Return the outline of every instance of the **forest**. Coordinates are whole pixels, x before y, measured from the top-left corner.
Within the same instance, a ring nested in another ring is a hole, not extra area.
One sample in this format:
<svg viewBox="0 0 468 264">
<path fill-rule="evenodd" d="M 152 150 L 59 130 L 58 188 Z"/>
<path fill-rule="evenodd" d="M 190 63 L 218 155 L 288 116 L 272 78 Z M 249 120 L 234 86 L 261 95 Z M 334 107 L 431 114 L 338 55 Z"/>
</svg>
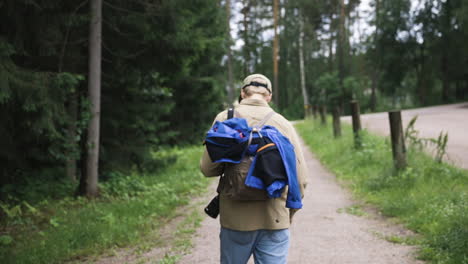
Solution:
<svg viewBox="0 0 468 264">
<path fill-rule="evenodd" d="M 307 118 L 320 109 L 339 109 L 342 115 L 349 115 L 349 102 L 357 99 L 363 113 L 459 102 L 468 98 L 468 0 L 463 0 L 243 0 L 81 0 L 77 1 L 37 0 L 0 0 L 0 200 L 2 205 L 13 205 L 25 200 L 32 204 L 45 195 L 55 198 L 99 195 L 99 184 L 115 178 L 157 171 L 171 163 L 171 157 L 156 155 L 174 147 L 200 145 L 215 115 L 233 103 L 238 96 L 243 78 L 252 73 L 262 73 L 273 81 L 273 107 L 289 119 L 295 120 Z M 0 210 L 0 219 L 7 214 Z"/>
<path fill-rule="evenodd" d="M 275 107 L 288 118 L 302 119 L 306 110 L 321 105 L 340 105 L 346 115 L 346 104 L 353 99 L 358 99 L 364 112 L 447 103 L 466 99 L 468 92 L 468 47 L 464 44 L 468 37 L 468 3 L 463 0 L 370 0 L 368 10 L 363 10 L 358 0 L 310 1 L 264 1 L 260 0 L 218 1 L 210 0 L 182 1 L 119 0 L 110 2 L 104 1 L 102 8 L 102 78 L 99 173 L 104 181 L 113 171 L 150 170 L 159 164 L 152 164 L 149 153 L 161 147 L 199 143 L 214 115 L 237 96 L 241 80 L 249 73 L 260 72 L 272 78 L 276 92 L 274 98 Z M 1 169 L 1 199 L 22 189 L 17 187 L 30 179 L 75 181 L 82 178 L 86 157 L 86 131 L 91 117 L 88 91 L 89 1 L 0 1 L 0 47 Z"/>
</svg>

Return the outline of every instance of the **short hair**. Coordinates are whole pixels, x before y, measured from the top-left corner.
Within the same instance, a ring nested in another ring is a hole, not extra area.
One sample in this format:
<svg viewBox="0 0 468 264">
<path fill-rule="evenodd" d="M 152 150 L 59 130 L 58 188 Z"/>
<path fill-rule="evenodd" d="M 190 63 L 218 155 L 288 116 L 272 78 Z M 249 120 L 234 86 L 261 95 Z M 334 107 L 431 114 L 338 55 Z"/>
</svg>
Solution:
<svg viewBox="0 0 468 264">
<path fill-rule="evenodd" d="M 270 81 L 265 75 L 259 74 L 251 74 L 244 79 L 242 89 L 247 96 L 250 96 L 254 94 L 260 94 L 264 96 L 265 97 L 271 94 L 272 92 L 272 86 Z"/>
<path fill-rule="evenodd" d="M 270 91 L 267 90 L 267 88 L 259 86 L 255 86 L 251 85 L 250 86 L 246 86 L 243 90 L 244 92 L 247 96 L 251 96 L 254 94 L 260 94 L 264 96 L 265 97 L 269 95 L 270 95 Z"/>
</svg>

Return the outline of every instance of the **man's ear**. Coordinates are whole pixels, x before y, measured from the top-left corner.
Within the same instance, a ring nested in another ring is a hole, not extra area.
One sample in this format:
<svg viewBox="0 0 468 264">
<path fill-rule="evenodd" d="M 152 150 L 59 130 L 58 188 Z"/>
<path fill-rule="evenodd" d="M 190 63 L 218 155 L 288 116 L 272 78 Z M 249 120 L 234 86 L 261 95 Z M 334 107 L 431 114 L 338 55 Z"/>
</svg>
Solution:
<svg viewBox="0 0 468 264">
<path fill-rule="evenodd" d="M 243 89 L 241 90 L 241 94 L 240 94 L 242 99 L 243 99 L 247 96 L 246 95 Z"/>
<path fill-rule="evenodd" d="M 272 94 L 268 94 L 270 95 L 266 96 L 266 100 L 268 103 L 271 102 L 272 98 Z"/>
</svg>

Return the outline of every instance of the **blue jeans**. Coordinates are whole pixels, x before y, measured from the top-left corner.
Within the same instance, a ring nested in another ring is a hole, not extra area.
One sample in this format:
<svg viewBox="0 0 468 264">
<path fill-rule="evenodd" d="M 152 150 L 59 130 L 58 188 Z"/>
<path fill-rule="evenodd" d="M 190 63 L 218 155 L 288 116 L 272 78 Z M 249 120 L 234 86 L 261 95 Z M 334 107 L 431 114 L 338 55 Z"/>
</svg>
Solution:
<svg viewBox="0 0 468 264">
<path fill-rule="evenodd" d="M 240 231 L 231 230 L 224 228 L 221 228 L 220 236 L 221 248 L 221 264 L 242 264 L 247 263 L 251 255 L 254 254 L 254 260 L 256 264 L 286 264 L 289 245 L 289 229 L 273 230 Z"/>
</svg>

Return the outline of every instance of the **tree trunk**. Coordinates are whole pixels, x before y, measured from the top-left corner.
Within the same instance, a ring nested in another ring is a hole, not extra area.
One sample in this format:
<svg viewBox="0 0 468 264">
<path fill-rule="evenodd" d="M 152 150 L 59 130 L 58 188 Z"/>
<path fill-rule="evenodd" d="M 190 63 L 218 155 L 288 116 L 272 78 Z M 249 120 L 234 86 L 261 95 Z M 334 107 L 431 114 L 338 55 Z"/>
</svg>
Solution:
<svg viewBox="0 0 468 264">
<path fill-rule="evenodd" d="M 244 45 L 243 49 L 244 63 L 244 75 L 245 77 L 250 74 L 250 66 L 249 68 L 250 60 L 250 45 L 248 33 L 249 29 L 248 20 L 249 11 L 250 7 L 250 0 L 243 0 L 243 8 L 241 12 L 243 15 L 243 19 L 242 23 L 244 28 L 243 35 Z"/>
<path fill-rule="evenodd" d="M 377 98 L 376 93 L 378 78 L 377 68 L 372 70 L 371 87 L 371 92 L 370 105 L 371 111 L 375 112 L 376 110 Z"/>
<path fill-rule="evenodd" d="M 86 194 L 88 196 L 96 196 L 98 193 L 98 171 L 99 149 L 100 115 L 101 74 L 101 66 L 102 14 L 102 0 L 91 0 L 91 14 L 89 42 L 89 64 L 88 87 L 89 96 L 91 104 L 91 119 L 88 127 L 87 140 L 87 146 L 86 175 L 87 179 Z"/>
<path fill-rule="evenodd" d="M 324 105 L 320 105 L 319 107 L 319 111 L 321 123 L 322 125 L 326 125 L 326 106 Z"/>
<path fill-rule="evenodd" d="M 442 9 L 445 10 L 445 15 L 443 21 L 441 22 L 443 30 L 441 31 L 442 35 L 441 39 L 445 47 L 441 51 L 442 54 L 441 59 L 442 88 L 442 100 L 444 103 L 448 103 L 450 99 L 450 82 L 451 84 L 450 75 L 450 71 L 449 67 L 450 63 L 449 58 L 449 53 L 451 46 L 451 40 L 449 37 L 450 32 L 453 30 L 451 23 L 453 18 L 452 9 L 452 4 L 450 0 L 446 0 L 445 3 L 445 8 Z"/>
<path fill-rule="evenodd" d="M 234 91 L 233 80 L 232 59 L 231 40 L 230 23 L 231 11 L 230 0 L 226 0 L 226 13 L 227 41 L 227 59 L 228 81 L 228 86 L 227 84 L 228 92 L 228 105 L 232 105 L 234 101 Z"/>
<path fill-rule="evenodd" d="M 406 150 L 405 146 L 403 130 L 402 125 L 401 111 L 392 111 L 388 112 L 390 125 L 391 135 L 392 149 L 394 164 L 395 168 L 399 170 L 403 169 L 407 166 L 406 155 Z"/>
<path fill-rule="evenodd" d="M 442 77 L 442 100 L 445 104 L 449 102 L 450 94 L 450 82 L 448 62 L 448 57 L 447 52 L 444 48 L 444 51 L 442 51 L 441 65 Z"/>
<path fill-rule="evenodd" d="M 354 142 L 355 148 L 361 148 L 362 144 L 361 139 L 361 134 L 360 136 L 361 130 L 360 111 L 359 103 L 354 100 L 350 102 L 351 110 L 352 121 L 352 125 L 354 136 Z"/>
<path fill-rule="evenodd" d="M 318 112 L 319 110 L 319 106 L 315 105 L 312 107 L 312 114 L 314 119 L 317 119 Z"/>
<path fill-rule="evenodd" d="M 279 0 L 274 0 L 273 5 L 274 30 L 273 51 L 273 82 L 273 89 L 275 92 L 276 96 L 272 97 L 274 98 L 274 102 L 276 106 L 279 106 L 279 98 L 278 77 L 278 57 L 279 43 L 278 28 L 279 4 Z"/>
<path fill-rule="evenodd" d="M 380 75 L 379 73 L 380 61 L 380 47 L 381 46 L 377 47 L 377 43 L 380 30 L 380 13 L 379 15 L 380 9 L 380 4 L 379 0 L 375 0 L 375 12 L 376 22 L 375 20 L 376 28 L 373 41 L 376 47 L 375 50 L 377 63 L 377 67 L 376 67 L 372 70 L 371 85 L 371 94 L 370 105 L 371 111 L 375 112 L 376 111 L 377 103 L 377 93 L 378 83 Z"/>
<path fill-rule="evenodd" d="M 80 145 L 81 153 L 80 158 L 79 165 L 80 172 L 79 185 L 75 193 L 75 195 L 80 196 L 86 195 L 88 182 L 87 171 L 87 167 L 85 163 L 87 159 L 87 155 L 88 155 L 86 146 L 87 140 L 83 140 Z"/>
<path fill-rule="evenodd" d="M 333 127 L 334 137 L 337 138 L 341 137 L 341 125 L 340 120 L 341 110 L 339 106 L 335 106 L 333 109 L 333 114 L 332 112 L 333 118 Z"/>
<path fill-rule="evenodd" d="M 426 63 L 425 57 L 426 59 L 425 52 L 425 48 L 424 43 L 420 45 L 420 66 L 416 68 L 417 70 L 417 86 L 418 96 L 419 102 L 421 106 L 425 106 L 426 104 L 426 94 L 427 96 L 426 87 L 426 75 L 425 77 L 426 72 L 426 68 L 425 61 Z"/>
<path fill-rule="evenodd" d="M 457 80 L 455 83 L 455 96 L 456 98 L 460 98 L 465 99 L 466 94 L 465 93 L 464 88 L 463 81 Z M 468 79 L 468 75 L 467 78 L 465 79 Z M 467 90 L 468 92 L 468 89 L 466 89 Z"/>
<path fill-rule="evenodd" d="M 339 26 L 338 31 L 337 53 L 338 59 L 338 68 L 339 80 L 341 88 L 343 88 L 343 82 L 345 75 L 344 55 L 345 51 L 345 7 L 344 0 L 340 0 L 339 4 L 340 6 Z"/>
<path fill-rule="evenodd" d="M 77 163 L 76 157 L 76 153 L 78 146 L 76 141 L 77 133 L 77 129 L 76 122 L 77 118 L 78 96 L 75 91 L 71 96 L 68 108 L 68 112 L 71 118 L 71 121 L 69 125 L 67 134 L 68 138 L 68 144 L 71 146 L 72 150 L 69 154 L 66 161 L 66 175 L 69 180 L 74 182 L 78 179 L 76 174 L 77 170 L 76 161 Z"/>
<path fill-rule="evenodd" d="M 329 34 L 330 34 L 329 39 L 328 46 L 329 44 L 328 50 L 329 48 L 328 62 L 329 72 L 333 72 L 333 28 L 332 30 L 333 22 L 333 14 L 330 14 L 330 30 Z"/>
<path fill-rule="evenodd" d="M 303 48 L 304 28 L 304 24 L 302 18 L 302 16 L 300 16 L 299 21 L 300 30 L 299 39 L 299 57 L 300 77 L 302 94 L 303 98 L 304 108 L 304 115 L 305 119 L 309 118 L 310 116 L 310 107 L 308 94 L 306 88 L 305 80 L 304 61 Z"/>
</svg>

